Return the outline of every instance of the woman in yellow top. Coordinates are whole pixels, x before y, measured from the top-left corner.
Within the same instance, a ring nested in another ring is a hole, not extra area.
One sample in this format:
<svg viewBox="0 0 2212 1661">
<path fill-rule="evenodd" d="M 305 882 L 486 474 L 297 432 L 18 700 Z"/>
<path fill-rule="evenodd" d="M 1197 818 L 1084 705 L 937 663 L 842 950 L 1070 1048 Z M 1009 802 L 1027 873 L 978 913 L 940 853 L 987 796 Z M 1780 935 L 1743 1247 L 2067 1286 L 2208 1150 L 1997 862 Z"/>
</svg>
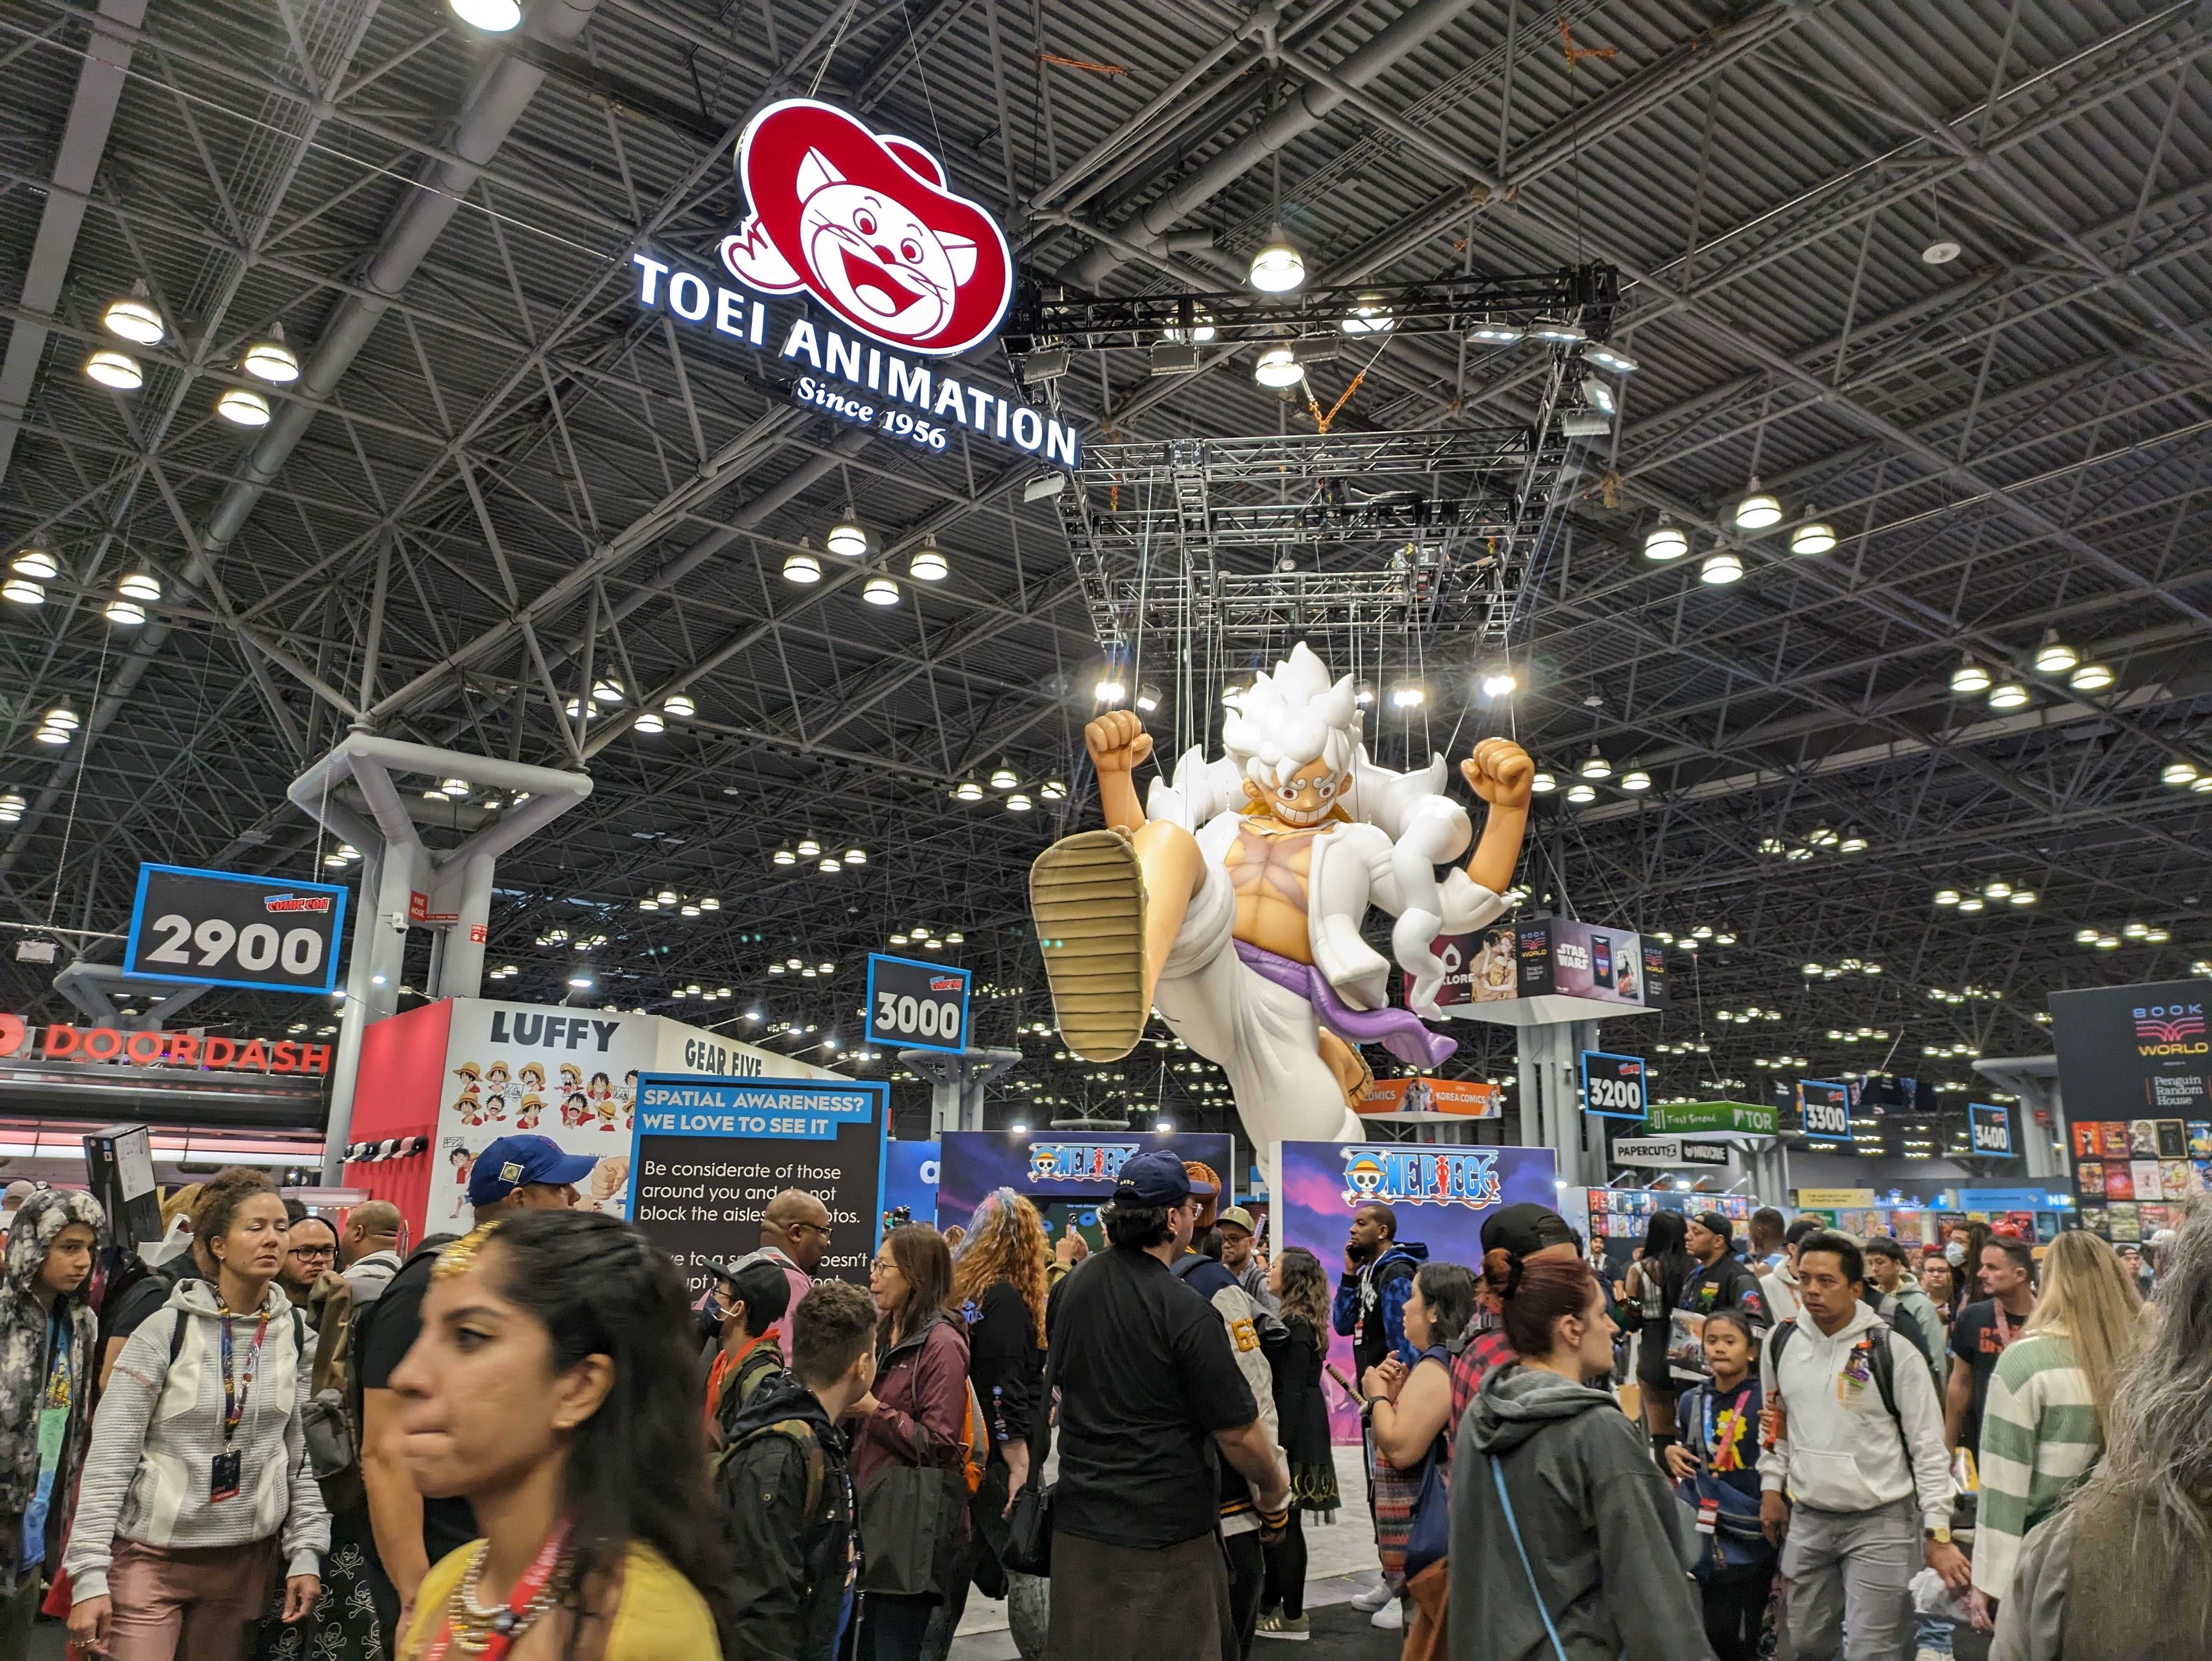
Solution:
<svg viewBox="0 0 2212 1661">
<path fill-rule="evenodd" d="M 393 1376 L 410 1473 L 426 1496 L 468 1498 L 486 1537 L 446 1557 L 423 1578 L 398 1650 L 400 1661 L 720 1661 L 720 1625 L 726 1606 L 687 1340 L 691 1317 L 674 1262 L 626 1224 L 600 1213 L 528 1209 L 479 1227 L 441 1255 L 423 1305 L 422 1333 Z"/>
</svg>

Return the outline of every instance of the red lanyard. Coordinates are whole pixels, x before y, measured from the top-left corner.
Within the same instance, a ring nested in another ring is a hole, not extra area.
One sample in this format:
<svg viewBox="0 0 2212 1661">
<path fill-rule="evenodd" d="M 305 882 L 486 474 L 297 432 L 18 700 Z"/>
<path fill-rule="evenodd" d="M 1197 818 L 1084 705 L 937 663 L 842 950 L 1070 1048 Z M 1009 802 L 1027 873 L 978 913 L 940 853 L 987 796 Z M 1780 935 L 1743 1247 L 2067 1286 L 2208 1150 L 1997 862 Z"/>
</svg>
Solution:
<svg viewBox="0 0 2212 1661">
<path fill-rule="evenodd" d="M 255 1377 L 270 1318 L 265 1304 L 257 1325 L 252 1343 L 240 1378 L 234 1378 L 232 1313 L 226 1307 L 222 1313 L 221 1359 L 225 1406 L 222 1424 L 226 1451 L 234 1443 Z"/>
<path fill-rule="evenodd" d="M 495 1616 L 484 1646 L 475 1653 L 475 1661 L 502 1661 L 526 1625 L 532 1608 L 556 1573 L 570 1530 L 569 1519 L 563 1518 L 550 1533 L 533 1561 L 516 1583 L 507 1607 Z M 437 1636 L 423 1657 L 422 1661 L 443 1661 L 453 1642 L 453 1615 L 449 1613 Z M 457 1586 L 455 1599 L 465 1602 L 465 1593 Z"/>
</svg>

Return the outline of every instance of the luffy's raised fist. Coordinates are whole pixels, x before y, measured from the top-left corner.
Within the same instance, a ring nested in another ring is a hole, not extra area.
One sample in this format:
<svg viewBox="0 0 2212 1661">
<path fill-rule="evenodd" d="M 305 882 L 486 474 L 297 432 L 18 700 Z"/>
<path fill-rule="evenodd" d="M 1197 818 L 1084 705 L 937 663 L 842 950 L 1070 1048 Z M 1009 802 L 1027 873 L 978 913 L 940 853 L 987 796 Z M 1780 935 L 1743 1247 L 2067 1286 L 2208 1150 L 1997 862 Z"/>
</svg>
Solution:
<svg viewBox="0 0 2212 1661">
<path fill-rule="evenodd" d="M 1531 800 L 1534 766 L 1530 757 L 1518 744 L 1504 738 L 1491 738 L 1477 745 L 1471 757 L 1460 764 L 1461 774 L 1478 797 L 1494 806 L 1526 809 Z"/>
<path fill-rule="evenodd" d="M 1135 713 L 1117 709 L 1088 723 L 1085 729 L 1085 745 L 1098 773 L 1127 773 L 1152 756 L 1152 741 Z"/>
</svg>

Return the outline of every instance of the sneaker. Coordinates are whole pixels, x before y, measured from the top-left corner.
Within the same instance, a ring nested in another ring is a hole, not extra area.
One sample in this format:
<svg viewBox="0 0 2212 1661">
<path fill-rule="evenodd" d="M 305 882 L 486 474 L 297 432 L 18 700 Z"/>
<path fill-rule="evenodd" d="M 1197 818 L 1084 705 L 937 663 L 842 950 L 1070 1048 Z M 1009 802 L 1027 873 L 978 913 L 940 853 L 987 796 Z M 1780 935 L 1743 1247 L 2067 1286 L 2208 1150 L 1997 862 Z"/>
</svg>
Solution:
<svg viewBox="0 0 2212 1661">
<path fill-rule="evenodd" d="M 1310 1621 L 1307 1616 L 1287 1617 L 1278 1610 L 1266 1613 L 1259 1619 L 1255 1636 L 1261 1638 L 1293 1641 L 1309 1641 L 1311 1637 Z"/>
<path fill-rule="evenodd" d="M 1389 1631 L 1401 1630 L 1404 1624 L 1404 1614 L 1401 1602 L 1395 1597 L 1376 1609 L 1370 1618 L 1370 1625 L 1375 1628 Z"/>
<path fill-rule="evenodd" d="M 1348 1600 L 1352 1607 L 1363 1612 L 1371 1614 L 1388 1603 L 1395 1603 L 1395 1595 L 1380 1578 L 1367 1590 L 1356 1594 Z"/>
</svg>

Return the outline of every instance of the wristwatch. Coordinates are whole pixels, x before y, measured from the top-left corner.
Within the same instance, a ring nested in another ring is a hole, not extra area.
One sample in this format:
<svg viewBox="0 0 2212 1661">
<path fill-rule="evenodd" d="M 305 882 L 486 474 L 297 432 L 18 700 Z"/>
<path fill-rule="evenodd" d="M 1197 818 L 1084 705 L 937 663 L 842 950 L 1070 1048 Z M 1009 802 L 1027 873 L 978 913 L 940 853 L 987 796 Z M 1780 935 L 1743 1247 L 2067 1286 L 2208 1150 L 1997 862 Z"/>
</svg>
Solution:
<svg viewBox="0 0 2212 1661">
<path fill-rule="evenodd" d="M 1953 1531 L 1948 1524 L 1929 1528 L 1925 1530 L 1927 1537 L 1934 1542 L 1948 1545 L 1953 1543 Z"/>
</svg>

